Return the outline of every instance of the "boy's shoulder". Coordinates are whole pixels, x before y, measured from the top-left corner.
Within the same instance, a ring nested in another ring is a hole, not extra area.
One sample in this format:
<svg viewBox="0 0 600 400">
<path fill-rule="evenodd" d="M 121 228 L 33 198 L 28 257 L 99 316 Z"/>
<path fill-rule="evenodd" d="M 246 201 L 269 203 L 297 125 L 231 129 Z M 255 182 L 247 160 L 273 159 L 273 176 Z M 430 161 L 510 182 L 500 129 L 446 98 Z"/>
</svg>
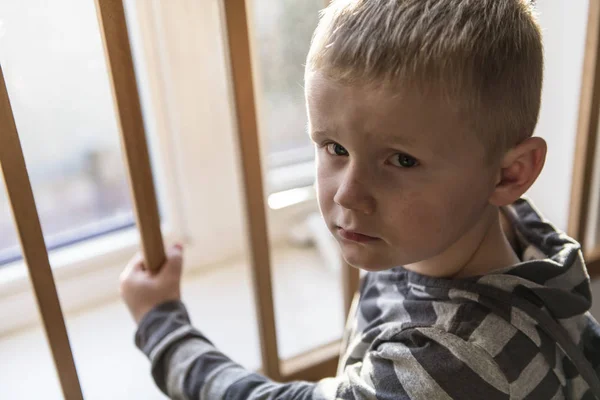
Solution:
<svg viewBox="0 0 600 400">
<path fill-rule="evenodd" d="M 373 276 L 368 278 L 363 285 L 362 296 L 354 317 L 354 332 L 342 357 L 340 366 L 342 371 L 365 362 L 376 354 L 376 358 L 395 365 L 398 373 L 403 365 L 411 365 L 411 371 L 422 370 L 439 384 L 448 379 L 471 376 L 470 381 L 492 386 L 503 393 L 510 393 L 514 384 L 520 385 L 519 377 L 535 357 L 543 353 L 538 344 L 504 318 L 479 301 L 474 292 L 453 288 L 436 288 L 441 292 L 446 292 L 445 299 L 439 299 L 440 294 L 425 286 L 396 284 L 388 281 L 381 282 Z M 543 354 L 540 358 L 539 372 L 545 374 L 552 369 Z M 537 382 L 522 382 L 523 389 L 530 392 L 537 387 Z M 436 300 L 429 298 L 435 296 Z"/>
<path fill-rule="evenodd" d="M 503 304 L 493 304 L 476 290 L 471 290 L 476 281 L 463 284 L 441 280 L 426 282 L 399 268 L 390 271 L 367 274 L 362 284 L 360 301 L 353 317 L 353 330 L 340 366 L 343 370 L 358 362 L 362 362 L 373 352 L 391 362 L 401 364 L 411 360 L 429 374 L 439 376 L 460 374 L 463 369 L 473 371 L 473 379 L 484 378 L 503 391 L 521 390 L 532 391 L 537 387 L 537 382 L 520 382 L 520 375 L 534 362 L 537 373 L 544 374 L 552 372 L 556 358 L 556 344 L 550 337 L 537 329 L 531 320 Z M 500 279 L 510 281 L 512 277 L 508 275 Z"/>
<path fill-rule="evenodd" d="M 514 337 L 523 334 L 511 323 L 514 315 L 509 303 L 499 301 L 493 304 L 476 289 L 480 285 L 474 281 L 464 282 L 456 282 L 427 277 L 409 272 L 401 268 L 395 268 L 388 271 L 367 274 L 363 279 L 359 303 L 354 318 L 354 336 L 361 335 L 367 338 L 382 340 L 392 340 L 403 332 L 419 329 L 433 329 L 455 337 L 460 340 L 477 345 L 494 357 L 505 344 Z M 505 277 L 497 276 L 501 280 L 512 281 L 509 275 Z"/>
</svg>

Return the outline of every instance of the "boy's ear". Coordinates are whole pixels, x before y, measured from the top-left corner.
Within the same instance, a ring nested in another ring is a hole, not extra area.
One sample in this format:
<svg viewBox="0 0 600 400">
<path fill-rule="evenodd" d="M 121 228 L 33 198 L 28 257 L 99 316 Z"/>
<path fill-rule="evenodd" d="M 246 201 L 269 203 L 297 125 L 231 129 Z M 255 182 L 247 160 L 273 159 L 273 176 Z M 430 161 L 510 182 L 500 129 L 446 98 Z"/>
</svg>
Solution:
<svg viewBox="0 0 600 400">
<path fill-rule="evenodd" d="M 496 187 L 489 200 L 492 205 L 499 206 L 503 206 L 511 204 L 522 196 L 530 187 L 535 181 L 539 175 L 544 165 L 547 151 L 547 145 L 544 139 L 537 137 L 530 137 L 507 152 L 503 158 L 498 175 Z"/>
</svg>

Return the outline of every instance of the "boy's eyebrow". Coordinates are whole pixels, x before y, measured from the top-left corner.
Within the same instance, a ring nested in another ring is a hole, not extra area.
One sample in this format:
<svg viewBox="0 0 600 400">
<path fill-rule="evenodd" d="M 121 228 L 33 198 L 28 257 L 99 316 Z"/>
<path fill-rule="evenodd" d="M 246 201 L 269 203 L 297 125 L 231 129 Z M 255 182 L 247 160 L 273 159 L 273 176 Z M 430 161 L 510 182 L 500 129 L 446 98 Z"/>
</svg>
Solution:
<svg viewBox="0 0 600 400">
<path fill-rule="evenodd" d="M 413 147 L 416 145 L 416 140 L 413 138 L 391 134 L 375 134 L 367 132 L 366 135 L 371 136 L 386 144 Z M 335 136 L 336 132 L 332 132 L 328 130 L 310 129 L 310 126 L 307 125 L 307 132 L 311 138 L 316 139 L 327 136 Z"/>
<path fill-rule="evenodd" d="M 307 126 L 307 130 L 310 137 L 314 138 L 318 138 L 330 135 L 332 133 L 326 130 L 318 130 L 312 129 L 311 131 L 310 127 Z"/>
</svg>

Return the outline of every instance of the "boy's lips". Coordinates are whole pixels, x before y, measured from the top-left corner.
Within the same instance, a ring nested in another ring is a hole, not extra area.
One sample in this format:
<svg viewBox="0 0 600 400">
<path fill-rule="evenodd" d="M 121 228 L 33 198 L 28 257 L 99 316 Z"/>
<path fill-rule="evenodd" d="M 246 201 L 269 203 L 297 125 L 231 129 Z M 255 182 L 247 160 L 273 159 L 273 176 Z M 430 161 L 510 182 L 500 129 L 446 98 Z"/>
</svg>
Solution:
<svg viewBox="0 0 600 400">
<path fill-rule="evenodd" d="M 337 229 L 338 232 L 341 237 L 346 240 L 361 243 L 365 243 L 380 240 L 379 238 L 371 236 L 352 230 L 343 228 L 338 226 Z"/>
</svg>

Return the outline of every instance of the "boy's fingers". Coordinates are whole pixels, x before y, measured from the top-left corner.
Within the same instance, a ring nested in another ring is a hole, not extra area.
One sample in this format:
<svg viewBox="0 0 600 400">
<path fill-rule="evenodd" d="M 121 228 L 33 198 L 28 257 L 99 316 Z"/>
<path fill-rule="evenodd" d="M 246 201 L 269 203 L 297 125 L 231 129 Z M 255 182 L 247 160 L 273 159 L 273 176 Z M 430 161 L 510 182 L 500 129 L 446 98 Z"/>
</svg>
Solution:
<svg viewBox="0 0 600 400">
<path fill-rule="evenodd" d="M 166 265 L 161 270 L 168 270 L 172 273 L 180 273 L 182 268 L 183 260 L 183 247 L 179 243 L 168 248 L 166 252 L 167 260 Z"/>
<path fill-rule="evenodd" d="M 130 285 L 132 280 L 136 273 L 135 269 L 136 270 L 141 262 L 141 254 L 137 253 L 127 264 L 119 276 L 119 280 L 120 284 L 119 286 L 121 293 Z"/>
<path fill-rule="evenodd" d="M 167 251 L 167 252 L 170 257 L 168 258 L 177 258 L 181 259 L 183 256 L 183 248 L 182 246 L 177 244 L 170 247 Z"/>
<path fill-rule="evenodd" d="M 143 263 L 143 256 L 141 252 L 137 252 L 132 258 L 129 263 L 130 265 L 135 266 L 139 264 Z"/>
<path fill-rule="evenodd" d="M 168 247 L 166 252 L 167 260 L 165 263 L 156 274 L 160 274 L 164 271 L 171 273 L 181 274 L 183 258 L 183 247 L 178 244 Z M 146 274 L 151 271 L 146 267 L 142 252 L 138 252 L 128 263 L 121 275 L 121 281 L 132 276 L 142 274 Z M 155 275 L 155 273 L 151 273 L 151 275 Z"/>
<path fill-rule="evenodd" d="M 134 256 L 128 263 L 124 269 L 121 275 L 121 279 L 123 279 L 141 270 L 143 270 L 143 257 L 141 253 L 136 253 Z"/>
</svg>

